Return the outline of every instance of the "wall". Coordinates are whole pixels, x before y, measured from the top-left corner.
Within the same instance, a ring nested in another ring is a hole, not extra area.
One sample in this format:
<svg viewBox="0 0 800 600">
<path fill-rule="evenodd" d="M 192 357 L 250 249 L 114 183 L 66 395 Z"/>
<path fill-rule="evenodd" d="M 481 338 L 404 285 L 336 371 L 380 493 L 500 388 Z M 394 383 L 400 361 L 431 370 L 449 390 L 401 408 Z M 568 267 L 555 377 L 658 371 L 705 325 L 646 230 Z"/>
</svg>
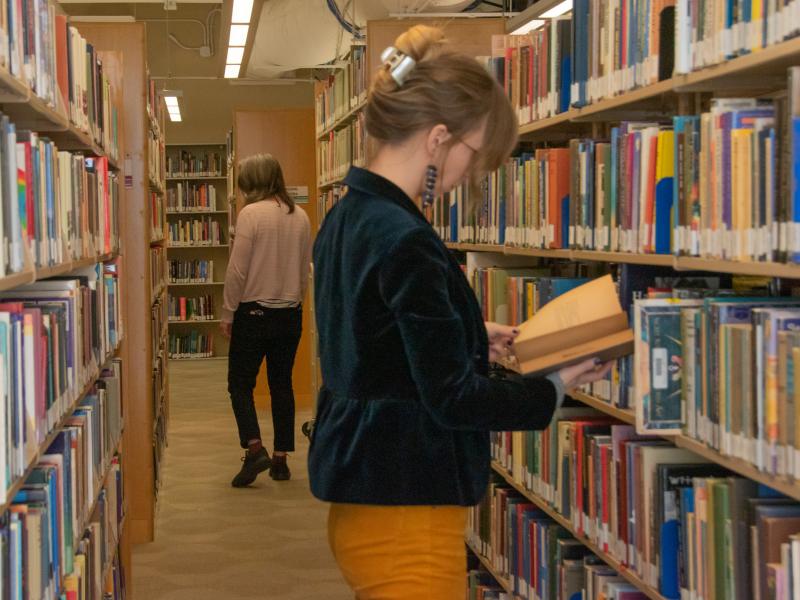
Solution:
<svg viewBox="0 0 800 600">
<path fill-rule="evenodd" d="M 298 185 L 309 186 L 309 204 L 300 205 L 310 218 L 312 233 L 317 231 L 315 172 L 315 133 L 313 108 L 236 111 L 234 115 L 234 131 L 237 161 L 261 151 L 275 156 L 281 164 L 287 186 Z M 311 311 L 308 300 L 304 304 L 303 333 L 293 372 L 297 410 L 312 407 L 312 385 L 310 327 Z M 268 405 L 269 399 L 263 367 L 257 382 L 256 401 L 259 406 Z"/>
<path fill-rule="evenodd" d="M 173 88 L 182 90 L 184 96 L 180 101 L 183 121 L 179 123 L 167 123 L 166 134 L 167 144 L 194 143 L 224 143 L 228 132 L 233 124 L 233 114 L 237 109 L 258 110 L 277 108 L 313 108 L 313 85 L 305 83 L 286 85 L 234 85 L 225 80 L 175 80 L 158 82 Z"/>
</svg>

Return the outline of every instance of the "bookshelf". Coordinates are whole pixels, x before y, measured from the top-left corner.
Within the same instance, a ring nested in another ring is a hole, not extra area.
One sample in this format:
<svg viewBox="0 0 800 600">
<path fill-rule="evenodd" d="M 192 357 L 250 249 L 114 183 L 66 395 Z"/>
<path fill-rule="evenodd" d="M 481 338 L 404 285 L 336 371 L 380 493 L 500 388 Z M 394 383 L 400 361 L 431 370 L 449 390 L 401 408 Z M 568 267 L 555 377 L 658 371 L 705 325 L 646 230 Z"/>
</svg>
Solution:
<svg viewBox="0 0 800 600">
<path fill-rule="evenodd" d="M 698 115 L 698 123 L 702 114 L 709 114 L 720 106 L 724 107 L 720 111 L 726 110 L 724 102 L 728 102 L 727 106 L 731 106 L 732 98 L 757 98 L 760 103 L 740 110 L 761 109 L 766 106 L 775 106 L 775 139 L 782 156 L 790 156 L 791 141 L 787 121 L 781 121 L 786 115 L 798 117 L 797 82 L 797 77 L 793 81 L 787 75 L 787 69 L 800 66 L 800 38 L 788 34 L 783 42 L 773 38 L 768 44 L 758 47 L 748 48 L 744 53 L 737 50 L 722 60 L 718 56 L 711 58 L 705 55 L 699 59 L 707 62 L 703 65 L 692 65 L 688 72 L 675 72 L 670 76 L 658 81 L 656 77 L 647 82 L 628 85 L 627 89 L 621 89 L 604 94 L 599 91 L 613 87 L 613 73 L 609 73 L 607 64 L 603 62 L 608 56 L 601 54 L 591 55 L 597 50 L 590 44 L 598 43 L 597 49 L 603 42 L 593 42 L 593 38 L 589 35 L 589 58 L 586 101 L 577 105 L 571 104 L 564 110 L 553 109 L 547 87 L 544 88 L 544 94 L 537 97 L 535 91 L 532 100 L 530 96 L 525 100 L 525 88 L 516 77 L 512 68 L 505 73 L 510 79 L 504 82 L 511 101 L 519 111 L 521 124 L 519 132 L 522 145 L 521 152 L 529 153 L 536 161 L 540 160 L 538 155 L 534 155 L 538 148 L 569 147 L 570 141 L 576 139 L 593 141 L 592 152 L 602 143 L 608 144 L 615 132 L 615 127 L 631 121 L 654 122 L 661 125 L 660 131 L 674 128 L 675 134 L 676 161 L 680 160 L 685 162 L 675 163 L 674 173 L 669 175 L 674 178 L 676 189 L 674 215 L 682 215 L 678 211 L 684 209 L 682 204 L 678 204 L 678 197 L 682 203 L 684 191 L 679 186 L 679 176 L 685 176 L 683 171 L 679 172 L 678 167 L 686 168 L 685 156 L 678 154 L 678 133 L 677 118 L 673 123 L 673 117 L 689 118 L 693 115 Z M 521 262 L 510 262 L 498 259 L 501 257 L 531 257 L 531 266 L 542 266 L 549 263 L 542 263 L 540 259 L 549 260 L 553 264 L 571 270 L 571 263 L 586 263 L 653 266 L 671 269 L 677 277 L 692 271 L 701 271 L 714 273 L 771 278 L 778 280 L 772 284 L 779 285 L 784 291 L 794 286 L 796 280 L 800 280 L 800 265 L 789 262 L 778 262 L 785 259 L 780 255 L 785 249 L 770 251 L 764 251 L 768 258 L 751 256 L 746 259 L 737 256 L 737 252 L 743 254 L 748 250 L 731 250 L 726 246 L 729 242 L 734 249 L 739 242 L 734 241 L 728 242 L 724 236 L 721 243 L 722 251 L 712 245 L 696 250 L 689 250 L 679 245 L 686 243 L 678 236 L 683 234 L 676 229 L 686 225 L 676 217 L 669 223 L 668 228 L 671 248 L 665 253 L 656 253 L 652 251 L 618 251 L 614 246 L 614 242 L 603 242 L 597 228 L 597 224 L 603 225 L 599 215 L 592 215 L 592 211 L 600 205 L 588 204 L 589 218 L 584 207 L 578 205 L 578 213 L 570 212 L 570 226 L 596 227 L 585 242 L 576 232 L 574 240 L 570 230 L 570 240 L 560 247 L 547 241 L 541 241 L 542 237 L 547 240 L 544 229 L 534 230 L 530 223 L 536 223 L 539 228 L 547 208 L 534 208 L 537 212 L 525 213 L 531 209 L 524 204 L 531 199 L 527 196 L 520 196 L 518 191 L 510 191 L 516 182 L 521 182 L 523 193 L 527 193 L 526 188 L 530 181 L 535 182 L 535 177 L 528 180 L 515 179 L 507 175 L 495 175 L 499 178 L 506 177 L 506 183 L 510 186 L 503 192 L 498 192 L 482 205 L 476 208 L 474 213 L 470 214 L 466 208 L 462 214 L 461 197 L 448 198 L 437 211 L 432 211 L 431 218 L 449 249 L 467 253 L 482 253 L 498 257 L 497 266 L 501 268 L 504 264 L 523 266 Z M 492 465 L 492 469 L 510 488 L 535 505 L 611 567 L 623 578 L 649 598 L 664 598 L 660 586 L 660 575 L 657 571 L 658 565 L 645 564 L 632 566 L 626 561 L 621 561 L 615 550 L 604 552 L 598 545 L 595 538 L 589 538 L 580 531 L 575 524 L 575 507 L 572 508 L 572 518 L 566 518 L 556 510 L 553 498 L 547 499 L 533 491 L 536 475 L 533 473 L 534 485 L 529 484 L 531 475 L 522 474 L 529 479 L 522 481 L 515 478 L 510 471 L 511 467 L 495 460 Z M 713 443 L 702 441 L 686 434 L 655 436 L 650 439 L 667 441 L 680 451 L 688 451 L 688 454 L 674 454 L 674 456 L 690 456 L 705 460 L 714 467 L 723 467 L 733 474 L 755 483 L 764 485 L 792 500 L 800 500 L 800 486 L 797 479 L 789 475 L 773 475 L 770 470 L 777 467 L 763 466 L 760 468 L 754 464 L 757 459 L 748 457 L 740 458 L 741 449 L 733 451 L 740 455 L 731 455 L 731 449 L 716 450 L 723 447 L 719 441 Z M 771 243 L 776 244 L 775 237 L 784 236 L 783 227 L 791 228 L 797 220 L 797 215 L 784 205 L 789 197 L 792 183 L 785 167 L 772 163 L 761 162 L 761 168 L 775 170 L 769 185 L 776 185 L 775 220 L 779 223 L 773 231 Z M 622 408 L 587 391 L 574 391 L 569 395 L 584 405 L 611 417 L 623 426 L 636 426 L 636 412 L 629 408 Z M 468 539 L 467 544 L 474 553 L 478 554 L 486 570 L 494 576 L 498 583 L 508 594 L 513 596 L 513 583 L 503 569 L 497 569 L 497 564 L 492 562 L 492 557 L 480 556 L 480 547 Z M 502 56 L 507 61 L 513 62 L 523 55 L 520 48 L 525 48 L 524 43 L 508 39 L 499 52 L 496 46 L 494 57 Z M 531 19 L 556 3 L 544 0 L 509 22 L 509 31 L 513 29 L 527 19 Z M 738 562 L 726 563 L 726 573 L 731 573 L 730 577 L 716 573 L 717 581 L 723 581 L 726 586 L 739 585 L 738 574 L 734 574 Z M 590 12 L 588 27 L 596 27 L 598 23 L 603 24 L 604 14 L 593 14 L 594 3 L 582 3 L 575 2 L 575 11 L 580 11 L 583 5 Z M 534 49 L 538 40 L 548 38 L 536 36 L 555 35 L 556 22 L 552 21 L 537 32 L 530 33 Z M 456 222 L 457 226 L 451 227 L 452 218 L 448 219 L 444 213 L 448 210 L 448 202 L 454 202 L 450 205 L 450 211 L 457 205 L 459 218 L 466 217 Z M 777 17 L 773 14 L 769 27 L 774 35 L 779 36 L 777 20 L 785 18 L 785 14 Z M 592 171 L 592 175 L 581 175 L 585 180 L 578 179 L 581 186 L 586 180 L 591 189 L 601 184 L 590 178 L 596 175 Z M 497 238 L 497 226 L 504 218 L 508 219 L 502 225 L 505 229 L 505 240 Z M 607 196 L 599 195 L 601 191 L 595 191 L 595 196 L 589 196 L 589 202 L 598 202 L 607 201 Z M 531 195 L 533 205 L 547 200 L 537 199 L 535 183 Z M 751 226 L 734 225 L 732 229 L 729 225 L 725 231 L 732 231 L 731 236 L 741 235 L 734 228 Z M 574 182 L 570 180 L 568 194 L 574 196 L 576 188 Z M 727 597 L 728 588 L 724 591 L 717 588 L 717 597 Z M 523 461 L 530 461 L 530 450 L 526 450 L 521 457 Z M 747 190 L 754 197 L 763 190 L 753 188 Z M 572 20 L 576 19 L 574 11 L 563 18 Z M 498 179 L 497 189 L 503 190 L 503 179 Z M 714 559 L 710 558 L 716 551 L 712 546 L 711 554 L 706 557 L 713 564 Z M 795 85 L 793 97 L 790 89 L 787 95 L 787 86 Z M 478 215 L 479 211 L 484 211 L 484 221 L 480 221 Z M 631 233 L 641 236 L 641 231 L 637 234 L 635 221 Z M 732 158 L 731 171 L 735 170 L 740 163 L 734 163 Z M 515 456 L 512 462 L 517 469 L 519 457 Z M 601 163 L 579 163 L 582 169 L 584 164 L 595 166 Z M 698 177 L 711 177 L 707 170 Z M 748 597 L 752 591 L 747 588 L 743 593 Z M 787 452 L 792 452 L 790 436 Z M 783 30 L 798 28 L 796 23 Z M 530 467 L 530 463 L 523 463 L 523 470 Z M 581 494 L 580 487 L 570 493 Z M 765 549 L 769 552 L 775 552 L 777 547 Z M 708 152 L 704 146 L 696 152 Z M 766 577 L 763 567 L 759 577 Z M 787 243 L 781 237 L 781 244 L 786 243 L 791 244 L 791 238 Z M 781 558 L 774 562 L 780 568 Z M 737 206 L 751 206 L 749 198 L 746 205 L 742 204 Z M 522 232 L 513 231 L 515 227 L 526 231 Z M 543 82 L 534 80 L 534 87 Z M 732 201 L 733 211 L 737 210 L 735 202 Z M 712 235 L 728 236 L 727 232 Z M 603 205 L 601 209 L 608 211 L 608 205 Z M 706 210 L 708 205 L 702 204 L 702 211 Z M 570 170 L 574 171 L 575 166 L 567 165 Z M 701 202 L 711 201 L 706 196 Z M 737 597 L 742 594 L 742 590 L 737 590 Z M 693 54 L 692 60 L 697 60 L 697 54 Z M 743 30 L 750 25 L 741 24 Z M 491 257 L 488 261 L 481 261 L 488 265 L 491 261 Z M 505 202 L 504 206 L 500 209 L 500 202 Z M 681 528 L 688 526 L 682 521 Z M 592 154 L 590 160 L 594 160 L 596 155 Z M 749 252 L 755 254 L 751 245 Z M 568 210 L 574 210 L 571 203 Z M 678 11 L 682 3 L 677 3 Z M 604 81 L 603 77 L 609 77 L 608 81 Z M 709 45 L 708 53 L 713 52 Z M 740 129 L 747 128 L 739 124 Z M 573 220 L 577 214 L 577 223 Z M 602 194 L 609 194 L 604 189 Z M 717 402 L 716 398 L 708 401 Z M 600 440 L 592 443 L 601 444 Z M 733 44 L 740 43 L 734 39 Z M 513 434 L 496 434 L 500 436 Z M 671 463 L 678 459 L 666 461 Z M 538 176 L 543 177 L 541 170 Z M 755 153 L 755 149 L 747 151 Z M 738 214 L 746 214 L 746 210 Z M 749 545 L 749 537 L 745 543 Z M 528 215 L 533 215 L 532 221 Z M 534 241 L 528 241 L 529 236 Z M 737 583 L 731 583 L 735 578 Z M 637 72 L 638 77 L 643 73 Z M 536 169 L 535 162 L 532 169 Z M 789 412 L 789 419 L 793 418 Z"/>
<path fill-rule="evenodd" d="M 96 40 L 73 28 L 57 2 L 45 2 L 35 22 L 13 22 L 20 17 L 10 12 L 2 21 L 23 35 L 52 40 L 52 54 L 28 52 L 40 71 L 22 73 L 22 66 L 5 62 L 0 69 L 0 109 L 4 167 L 14 171 L 13 193 L 5 186 L 0 197 L 0 215 L 4 223 L 0 280 L 4 401 L 0 439 L 3 469 L 0 487 L 0 528 L 3 541 L 2 570 L 5 589 L 22 590 L 31 597 L 63 594 L 64 586 L 80 579 L 110 591 L 109 598 L 123 598 L 126 591 L 118 586 L 120 573 L 130 576 L 130 536 L 124 525 L 128 501 L 125 493 L 130 432 L 126 425 L 131 397 L 127 392 L 130 344 L 125 332 L 129 308 L 122 292 L 128 274 L 125 250 L 132 242 L 121 225 L 125 194 L 120 158 L 124 149 L 122 104 L 122 55 L 91 46 Z M 89 574 L 75 566 L 93 553 L 112 557 L 102 564 L 102 572 Z M 60 573 L 49 562 L 36 571 L 33 556 L 47 544 L 50 558 L 60 556 Z M 70 102 L 68 92 L 84 77 L 96 85 L 82 89 L 84 103 Z M 3 52 L 22 52 L 22 38 L 10 42 L 6 36 Z M 49 518 L 71 525 L 59 533 L 47 527 Z M 90 411 L 105 425 L 105 435 L 91 425 Z M 59 343 L 75 352 L 68 361 L 59 351 Z M 74 485 L 65 486 L 64 469 L 69 468 Z M 74 53 L 61 52 L 69 37 Z M 92 443 L 96 454 L 87 452 Z"/>
<path fill-rule="evenodd" d="M 179 355 L 194 354 L 195 359 L 222 358 L 227 357 L 229 341 L 218 329 L 223 301 L 223 288 L 229 253 L 231 197 L 228 143 L 167 144 L 167 219 L 168 225 L 169 357 L 177 360 Z M 182 303 L 184 315 L 189 307 L 196 304 L 202 307 L 202 315 L 210 310 L 213 319 L 180 319 Z M 218 228 L 213 240 L 203 231 Z M 195 242 L 197 233 L 201 239 Z"/>
<path fill-rule="evenodd" d="M 120 112 L 124 115 L 125 143 L 121 156 L 131 168 L 126 173 L 126 200 L 121 220 L 124 235 L 127 272 L 125 294 L 131 323 L 141 324 L 127 331 L 126 368 L 138 376 L 126 378 L 126 397 L 131 398 L 126 419 L 128 456 L 126 460 L 127 474 L 126 486 L 129 510 L 124 529 L 134 544 L 154 540 L 159 467 L 157 450 L 166 444 L 166 425 L 169 403 L 166 352 L 166 331 L 159 321 L 166 301 L 166 256 L 164 244 L 166 218 L 164 192 L 165 188 L 164 123 L 163 103 L 148 75 L 146 33 L 144 23 L 113 23 L 79 22 L 78 27 L 99 49 L 116 52 L 125 57 L 122 63 L 125 91 Z"/>
</svg>

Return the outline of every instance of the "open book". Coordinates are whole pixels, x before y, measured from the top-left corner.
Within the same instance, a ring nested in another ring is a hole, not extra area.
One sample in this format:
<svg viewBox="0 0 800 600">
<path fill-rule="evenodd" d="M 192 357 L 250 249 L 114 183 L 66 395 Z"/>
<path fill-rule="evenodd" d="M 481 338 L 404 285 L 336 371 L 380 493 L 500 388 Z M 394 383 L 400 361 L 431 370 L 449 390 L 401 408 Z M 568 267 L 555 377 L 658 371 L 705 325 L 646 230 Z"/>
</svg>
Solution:
<svg viewBox="0 0 800 600">
<path fill-rule="evenodd" d="M 545 374 L 596 356 L 604 362 L 633 353 L 635 335 L 629 327 L 627 315 L 622 309 L 613 280 L 609 274 L 573 289 L 554 299 L 537 311 L 533 317 L 520 326 L 520 333 L 513 344 L 511 360 L 506 366 L 526 375 Z"/>
</svg>

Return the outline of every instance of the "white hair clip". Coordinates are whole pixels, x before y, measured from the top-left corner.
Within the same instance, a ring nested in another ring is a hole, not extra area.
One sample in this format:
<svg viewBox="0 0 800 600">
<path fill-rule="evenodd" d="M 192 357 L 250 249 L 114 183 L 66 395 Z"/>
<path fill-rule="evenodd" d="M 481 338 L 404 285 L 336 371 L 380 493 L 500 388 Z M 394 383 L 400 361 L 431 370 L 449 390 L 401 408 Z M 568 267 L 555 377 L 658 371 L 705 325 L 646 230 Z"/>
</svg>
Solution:
<svg viewBox="0 0 800 600">
<path fill-rule="evenodd" d="M 383 64 L 389 67 L 390 74 L 397 84 L 402 87 L 409 75 L 416 65 L 416 61 L 411 57 L 403 53 L 393 46 L 389 46 L 382 52 L 381 57 Z"/>
</svg>

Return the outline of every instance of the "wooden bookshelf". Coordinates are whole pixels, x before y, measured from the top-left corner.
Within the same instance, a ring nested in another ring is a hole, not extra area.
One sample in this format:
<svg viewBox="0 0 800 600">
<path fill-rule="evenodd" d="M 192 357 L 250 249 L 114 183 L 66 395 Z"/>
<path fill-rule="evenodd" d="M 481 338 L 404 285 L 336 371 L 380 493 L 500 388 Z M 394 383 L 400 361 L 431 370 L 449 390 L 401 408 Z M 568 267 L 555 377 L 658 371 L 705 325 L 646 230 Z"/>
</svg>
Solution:
<svg viewBox="0 0 800 600">
<path fill-rule="evenodd" d="M 725 62 L 639 88 L 546 118 L 527 123 L 520 127 L 520 136 L 524 139 L 536 134 L 554 130 L 572 123 L 620 120 L 620 110 L 630 109 L 650 111 L 675 112 L 674 108 L 669 111 L 663 109 L 667 102 L 674 104 L 678 94 L 685 94 L 703 91 L 714 91 L 718 89 L 746 91 L 751 94 L 755 91 L 775 90 L 785 86 L 785 72 L 788 67 L 797 64 L 800 53 L 800 38 L 794 38 L 743 56 L 736 57 Z"/>
<path fill-rule="evenodd" d="M 596 139 L 607 138 L 610 125 L 625 120 L 661 120 L 676 114 L 693 114 L 711 97 L 749 97 L 768 96 L 786 89 L 786 68 L 800 64 L 800 38 L 795 38 L 718 64 L 599 100 L 579 108 L 571 108 L 563 113 L 521 125 L 519 132 L 522 141 L 562 143 L 571 138 L 589 135 Z M 504 245 L 448 242 L 448 249 L 465 252 L 483 252 L 501 255 L 526 256 L 539 259 L 635 264 L 668 267 L 677 271 L 702 271 L 800 280 L 800 264 L 726 260 L 704 257 L 564 249 L 527 248 Z M 701 442 L 685 435 L 661 437 L 737 474 L 769 487 L 795 500 L 800 500 L 800 481 L 768 474 L 746 461 L 725 455 Z M 544 511 L 649 598 L 662 599 L 660 592 L 583 536 L 577 535 L 570 521 L 559 514 L 544 500 L 515 480 L 501 464 L 494 462 L 492 467 L 509 485 Z M 634 410 L 620 408 L 583 392 L 570 392 L 571 397 L 626 424 L 636 425 Z M 508 24 L 529 20 L 555 1 L 544 0 Z M 485 558 L 479 556 L 484 566 L 510 594 L 510 586 Z"/>
<path fill-rule="evenodd" d="M 330 126 L 318 133 L 317 139 L 320 140 L 324 139 L 332 131 L 336 131 L 352 122 L 366 105 L 366 99 L 364 97 L 343 116 L 338 119 Z"/>
<path fill-rule="evenodd" d="M 167 144 L 167 155 L 176 157 L 180 152 L 185 151 L 198 155 L 206 153 L 216 153 L 221 157 L 223 172 L 218 175 L 195 175 L 187 174 L 167 176 L 167 194 L 176 190 L 179 184 L 191 184 L 213 186 L 216 204 L 209 210 L 188 208 L 178 209 L 167 207 L 167 219 L 169 224 L 180 218 L 212 217 L 218 223 L 223 240 L 229 240 L 231 201 L 232 191 L 229 187 L 227 144 L 223 141 L 215 143 L 175 144 L 171 143 Z M 224 278 L 228 262 L 228 252 L 224 252 L 219 249 L 230 250 L 230 243 L 214 244 L 179 244 L 167 241 L 168 259 L 185 259 L 187 254 L 191 254 L 192 259 L 213 260 L 215 276 Z M 169 320 L 168 327 L 175 325 L 219 324 L 223 302 L 223 281 L 208 284 L 184 284 L 166 283 L 171 297 L 179 294 L 187 297 L 201 293 L 213 295 L 216 314 L 213 320 Z M 215 355 L 222 358 L 228 357 L 229 340 L 218 330 L 213 330 L 213 350 Z M 202 287 L 206 289 L 193 291 L 191 287 Z"/>
<path fill-rule="evenodd" d="M 545 500 L 536 494 L 528 490 L 513 478 L 509 472 L 498 462 L 492 461 L 492 468 L 495 472 L 502 476 L 507 483 L 523 496 L 536 505 L 557 523 L 571 534 L 629 582 L 635 586 L 649 598 L 653 600 L 666 600 L 656 589 L 649 585 L 635 573 L 629 570 L 615 558 L 603 551 L 592 541 L 577 532 L 570 521 L 559 513 Z"/>
<path fill-rule="evenodd" d="M 567 393 L 568 396 L 613 417 L 626 424 L 635 425 L 636 419 L 633 410 L 619 408 L 614 406 L 610 403 L 582 392 L 574 390 Z"/>
<path fill-rule="evenodd" d="M 126 329 L 125 371 L 138 375 L 125 378 L 124 396 L 127 400 L 124 417 L 125 481 L 124 489 L 129 508 L 124 537 L 134 543 L 152 541 L 154 531 L 155 491 L 152 423 L 154 419 L 151 376 L 155 352 L 162 352 L 166 338 L 151 339 L 151 308 L 162 282 L 151 286 L 150 263 L 151 229 L 150 188 L 163 189 L 164 174 L 158 148 L 163 147 L 164 117 L 148 106 L 150 93 L 148 77 L 146 33 L 144 22 L 119 23 L 77 22 L 77 27 L 93 44 L 96 49 L 121 54 L 124 86 L 119 114 L 122 121 L 120 127 L 124 132 L 124 142 L 119 155 L 133 157 L 125 174 L 129 179 L 124 191 L 124 201 L 120 203 L 120 226 L 124 244 L 124 301 L 127 308 L 127 322 L 133 324 Z M 165 372 L 162 377 L 165 387 L 169 379 Z M 123 551 L 129 561 L 129 549 Z"/>
<path fill-rule="evenodd" d="M 0 504 L 0 513 L 4 513 L 10 506 L 14 497 L 38 463 L 40 456 L 46 452 L 57 436 L 81 401 L 93 390 L 103 368 L 114 358 L 119 357 L 122 346 L 122 339 L 119 344 L 106 356 L 101 365 L 90 374 L 86 382 L 57 424 L 41 443 L 25 471 L 8 489 L 6 493 L 6 502 Z"/>
<path fill-rule="evenodd" d="M 748 262 L 657 254 L 648 254 L 581 250 L 526 248 L 498 245 L 452 242 L 445 242 L 449 249 L 465 252 L 483 252 L 510 255 L 576 261 L 637 264 L 670 267 L 678 271 L 690 271 L 703 270 L 734 274 L 800 279 L 800 265 L 770 262 Z"/>
<path fill-rule="evenodd" d="M 778 477 L 761 471 L 755 466 L 736 457 L 725 456 L 718 451 L 709 447 L 702 442 L 685 435 L 668 435 L 660 437 L 672 442 L 677 446 L 691 451 L 738 474 L 768 486 L 789 497 L 800 500 L 800 482 L 792 480 L 786 477 Z M 607 402 L 582 392 L 572 391 L 567 394 L 573 398 L 625 423 L 635 425 L 636 420 L 633 410 L 618 408 Z"/>
<path fill-rule="evenodd" d="M 465 542 L 467 547 L 472 554 L 477 557 L 483 567 L 507 593 L 512 595 L 515 600 L 521 600 L 520 596 L 514 594 L 512 586 L 508 579 L 496 570 L 489 559 L 482 554 L 475 545 L 472 544 L 468 538 Z"/>
</svg>

